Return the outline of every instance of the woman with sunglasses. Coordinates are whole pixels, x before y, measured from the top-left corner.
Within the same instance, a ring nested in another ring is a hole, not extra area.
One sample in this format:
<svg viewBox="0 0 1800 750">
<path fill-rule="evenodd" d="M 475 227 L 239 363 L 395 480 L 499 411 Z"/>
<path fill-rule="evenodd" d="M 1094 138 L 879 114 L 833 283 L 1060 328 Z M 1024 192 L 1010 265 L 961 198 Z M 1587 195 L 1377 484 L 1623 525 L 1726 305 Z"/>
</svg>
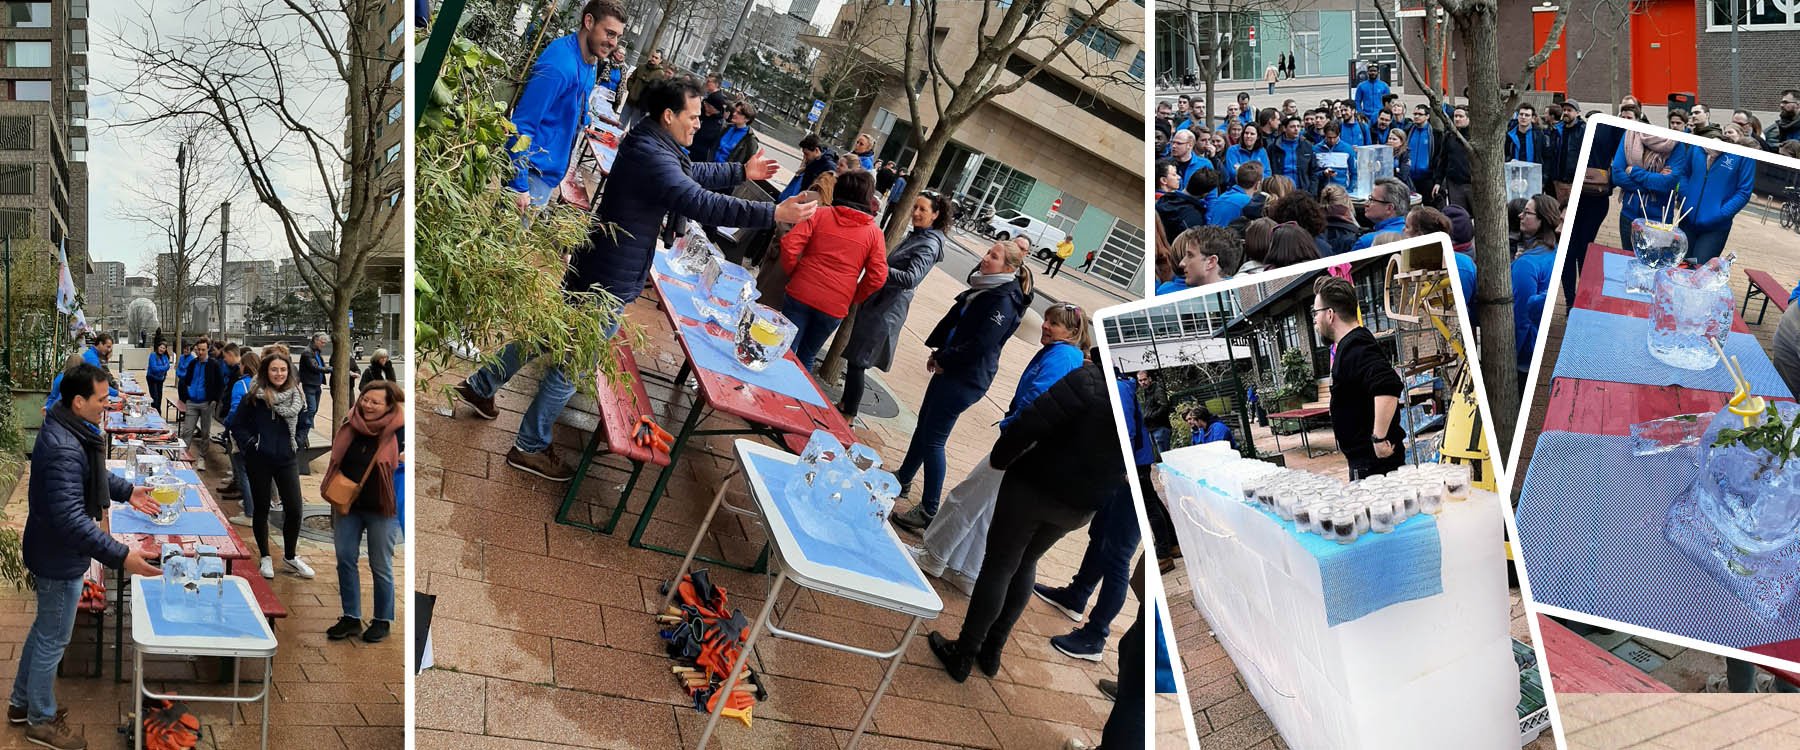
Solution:
<svg viewBox="0 0 1800 750">
<path fill-rule="evenodd" d="M 987 534 L 1004 471 L 993 468 L 984 456 L 961 483 L 951 490 L 923 534 L 923 546 L 912 548 L 921 570 L 935 577 L 943 577 L 947 570 L 958 575 L 951 581 L 966 593 L 971 592 L 985 556 Z M 1070 303 L 1058 303 L 1045 310 L 1040 338 L 1042 346 L 1024 370 L 1000 427 L 1004 430 L 1023 409 L 1062 378 L 1082 366 L 1087 351 L 1094 346 L 1091 323 L 1080 307 Z"/>
</svg>

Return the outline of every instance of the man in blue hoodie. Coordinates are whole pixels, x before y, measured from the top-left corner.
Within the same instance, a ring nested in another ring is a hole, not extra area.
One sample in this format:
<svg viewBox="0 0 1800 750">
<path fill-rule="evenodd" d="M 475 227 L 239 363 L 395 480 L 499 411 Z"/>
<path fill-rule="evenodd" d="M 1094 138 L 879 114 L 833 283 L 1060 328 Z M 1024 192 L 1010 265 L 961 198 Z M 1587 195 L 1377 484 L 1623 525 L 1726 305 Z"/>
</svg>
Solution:
<svg viewBox="0 0 1800 750">
<path fill-rule="evenodd" d="M 59 711 L 54 690 L 57 670 L 68 644 L 83 590 L 83 576 L 94 560 L 133 575 L 156 576 L 161 574 L 142 551 L 131 549 L 111 537 L 98 522 L 114 503 L 128 503 L 139 512 L 154 516 L 157 509 L 146 488 L 138 488 L 105 468 L 105 442 L 99 427 L 108 402 L 103 389 L 110 379 L 104 370 L 84 363 L 64 374 L 58 404 L 49 411 L 31 454 L 28 493 L 29 508 L 22 542 L 22 562 L 35 579 L 36 614 L 21 649 L 8 711 L 9 724 L 27 724 L 26 737 L 31 743 L 60 750 L 78 750 L 88 745 L 68 725 L 65 711 Z"/>
<path fill-rule="evenodd" d="M 1369 64 L 1366 70 L 1366 78 L 1356 86 L 1354 94 L 1355 107 L 1369 123 L 1375 122 L 1384 106 L 1384 101 L 1390 92 L 1390 86 L 1381 80 L 1379 65 Z"/>
<path fill-rule="evenodd" d="M 519 133 L 508 141 L 509 151 L 522 141 L 527 145 L 512 155 L 517 172 L 508 185 L 521 212 L 532 204 L 543 205 L 564 176 L 577 139 L 588 122 L 588 102 L 596 83 L 598 60 L 610 55 L 624 32 L 624 10 L 618 0 L 590 0 L 582 10 L 580 30 L 550 42 L 537 59 L 510 116 Z"/>
<path fill-rule="evenodd" d="M 777 169 L 772 158 L 752 158 L 746 163 L 691 162 L 686 153 L 699 126 L 702 91 L 698 83 L 686 77 L 660 80 L 648 85 L 643 95 L 644 118 L 623 138 L 608 184 L 630 187 L 604 191 L 598 209 L 599 221 L 590 233 L 588 247 L 574 253 L 563 283 L 569 292 L 605 291 L 620 303 L 609 337 L 615 332 L 626 307 L 645 289 L 661 228 L 670 214 L 707 226 L 761 229 L 780 223 L 795 224 L 810 218 L 817 203 L 788 199 L 779 204 L 749 202 L 723 193 L 746 180 L 767 180 Z M 512 467 L 553 481 L 568 482 L 575 474 L 551 449 L 552 427 L 577 388 L 561 368 L 547 368 L 506 459 Z M 457 394 L 484 419 L 498 419 L 494 394 L 539 352 L 525 350 L 516 342 L 507 344 L 493 361 L 456 387 Z"/>
<path fill-rule="evenodd" d="M 1734 218 L 1747 204 L 1752 194 L 1758 166 L 1756 160 L 1730 153 L 1690 147 L 1687 151 L 1688 163 L 1687 178 L 1682 184 L 1683 210 L 1687 212 L 1680 225 L 1689 237 L 1688 259 L 1700 265 L 1721 254 L 1731 231 Z"/>
<path fill-rule="evenodd" d="M 1246 162 L 1237 168 L 1235 186 L 1210 200 L 1206 213 L 1208 225 L 1222 227 L 1227 226 L 1241 214 L 1257 191 L 1263 179 L 1263 168 L 1260 162 Z"/>
<path fill-rule="evenodd" d="M 110 381 L 110 371 L 107 364 L 111 359 L 114 343 L 113 337 L 106 333 L 101 333 L 96 336 L 92 345 L 83 352 L 83 359 L 85 363 L 109 372 L 109 383 Z M 109 397 L 116 400 L 119 396 L 117 389 L 109 385 Z"/>
<path fill-rule="evenodd" d="M 1314 149 L 1301 134 L 1301 118 L 1291 115 L 1284 118 L 1280 134 L 1268 140 L 1266 149 L 1271 166 L 1277 173 L 1294 181 L 1300 192 L 1315 194 L 1317 190 Z"/>
</svg>

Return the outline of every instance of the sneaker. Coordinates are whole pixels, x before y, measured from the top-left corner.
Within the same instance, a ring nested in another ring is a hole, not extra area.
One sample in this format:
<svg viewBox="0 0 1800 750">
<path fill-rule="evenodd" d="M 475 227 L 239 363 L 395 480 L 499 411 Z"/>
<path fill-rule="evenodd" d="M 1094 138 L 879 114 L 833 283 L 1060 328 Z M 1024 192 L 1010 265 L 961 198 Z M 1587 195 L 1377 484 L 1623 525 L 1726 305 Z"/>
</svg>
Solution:
<svg viewBox="0 0 1800 750">
<path fill-rule="evenodd" d="M 1081 606 L 1072 604 L 1066 588 L 1052 587 L 1041 584 L 1033 584 L 1034 594 L 1073 621 L 1078 623 L 1082 621 L 1084 616 Z"/>
<path fill-rule="evenodd" d="M 472 407 L 478 416 L 484 419 L 491 420 L 497 419 L 499 415 L 494 398 L 481 396 L 465 381 L 454 388 L 457 394 L 463 402 Z"/>
<path fill-rule="evenodd" d="M 7 719 L 10 724 L 19 725 L 25 725 L 28 721 L 28 708 L 24 706 L 14 706 L 9 703 L 7 714 Z M 67 708 L 59 708 L 56 714 L 56 719 L 61 719 L 67 716 Z"/>
<path fill-rule="evenodd" d="M 1116 701 L 1118 693 L 1119 684 L 1118 681 L 1110 679 L 1102 679 L 1097 681 L 1096 686 L 1099 691 L 1110 701 Z"/>
<path fill-rule="evenodd" d="M 944 574 L 947 563 L 939 559 L 923 546 L 906 545 L 916 563 L 925 574 L 935 578 L 941 578 Z"/>
<path fill-rule="evenodd" d="M 926 513 L 921 505 L 916 505 L 908 510 L 901 513 L 889 515 L 889 519 L 891 523 L 903 530 L 915 533 L 920 533 L 928 526 L 932 517 Z"/>
<path fill-rule="evenodd" d="M 369 626 L 362 634 L 362 640 L 367 643 L 378 643 L 385 639 L 389 634 L 391 625 L 386 621 L 376 620 L 371 622 Z"/>
<path fill-rule="evenodd" d="M 507 462 L 509 466 L 554 482 L 569 482 L 574 476 L 574 471 L 555 455 L 554 450 L 550 448 L 538 453 L 529 453 L 521 450 L 515 446 L 507 453 Z"/>
<path fill-rule="evenodd" d="M 87 744 L 84 739 L 74 733 L 66 721 L 66 714 L 59 713 L 51 722 L 28 726 L 25 739 L 34 744 L 59 750 L 86 750 Z"/>
<path fill-rule="evenodd" d="M 1095 750 L 1092 746 L 1088 745 L 1084 740 L 1077 738 L 1068 738 L 1062 748 L 1062 750 Z"/>
<path fill-rule="evenodd" d="M 301 559 L 297 557 L 284 558 L 284 570 L 302 578 L 311 579 L 315 577 L 315 571 L 306 563 Z"/>
<path fill-rule="evenodd" d="M 253 527 L 253 519 L 242 513 L 233 516 L 229 519 L 231 524 L 247 528 Z"/>
<path fill-rule="evenodd" d="M 1105 647 L 1105 637 L 1093 635 L 1084 630 L 1078 629 L 1068 634 L 1054 637 L 1049 641 L 1056 650 L 1069 657 L 1096 662 L 1102 661 Z"/>
<path fill-rule="evenodd" d="M 275 575 L 273 567 L 272 557 L 265 556 L 260 559 L 259 571 L 262 577 L 266 579 L 273 579 Z"/>
<path fill-rule="evenodd" d="M 345 616 L 340 618 L 337 623 L 326 631 L 329 640 L 336 641 L 354 637 L 362 633 L 363 629 L 359 619 Z"/>
</svg>

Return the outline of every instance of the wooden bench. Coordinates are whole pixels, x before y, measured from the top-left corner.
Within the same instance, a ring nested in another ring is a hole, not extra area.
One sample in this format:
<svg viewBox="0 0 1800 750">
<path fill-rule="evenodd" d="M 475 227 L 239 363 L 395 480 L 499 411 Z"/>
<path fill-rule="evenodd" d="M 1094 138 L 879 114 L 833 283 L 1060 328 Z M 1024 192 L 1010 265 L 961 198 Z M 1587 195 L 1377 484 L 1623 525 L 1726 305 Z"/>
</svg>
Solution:
<svg viewBox="0 0 1800 750">
<path fill-rule="evenodd" d="M 248 583 L 260 609 L 273 628 L 274 620 L 289 617 L 289 611 L 280 601 L 267 579 L 263 578 L 258 568 L 258 562 L 253 558 L 241 558 L 229 561 L 229 574 L 244 578 Z"/>
<path fill-rule="evenodd" d="M 1770 274 L 1761 270 L 1745 268 L 1745 273 L 1749 283 L 1749 287 L 1740 310 L 1740 317 L 1746 318 L 1746 323 L 1760 326 L 1768 306 L 1772 303 L 1784 314 L 1789 305 L 1789 292 Z M 1759 296 L 1762 302 L 1757 321 L 1750 323 L 1747 319 L 1747 308 L 1749 303 Z"/>
<path fill-rule="evenodd" d="M 621 340 L 615 344 L 615 356 L 625 377 L 620 383 L 606 383 L 603 375 L 597 375 L 596 406 L 599 418 L 597 426 L 585 449 L 556 516 L 556 522 L 606 534 L 612 533 L 622 516 L 629 498 L 647 463 L 666 468 L 672 462 L 667 450 L 639 445 L 633 440 L 639 417 L 653 414 L 653 407 L 631 348 Z M 569 516 L 582 482 L 603 440 L 609 453 L 626 459 L 633 465 L 629 477 L 611 515 L 603 526 L 571 520 Z"/>
</svg>

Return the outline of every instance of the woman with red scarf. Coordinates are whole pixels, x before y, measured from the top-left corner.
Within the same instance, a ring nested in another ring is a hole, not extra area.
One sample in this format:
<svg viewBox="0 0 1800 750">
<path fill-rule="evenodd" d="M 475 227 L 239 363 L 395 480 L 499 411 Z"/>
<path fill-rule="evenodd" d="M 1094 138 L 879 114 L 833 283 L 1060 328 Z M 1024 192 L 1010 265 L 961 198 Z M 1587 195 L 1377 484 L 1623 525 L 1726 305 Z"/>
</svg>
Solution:
<svg viewBox="0 0 1800 750">
<path fill-rule="evenodd" d="M 338 623 L 326 631 L 330 640 L 343 640 L 360 635 L 366 643 L 381 642 L 389 633 L 395 617 L 395 596 L 393 570 L 394 527 L 398 512 L 393 477 L 404 455 L 404 391 L 394 381 L 377 381 L 366 385 L 346 422 L 336 431 L 324 484 L 327 488 L 340 477 L 357 485 L 348 510 L 333 506 L 334 536 L 342 614 Z M 365 531 L 370 570 L 374 581 L 373 604 L 375 615 L 365 631 L 361 619 L 360 577 L 356 566 Z"/>
</svg>

